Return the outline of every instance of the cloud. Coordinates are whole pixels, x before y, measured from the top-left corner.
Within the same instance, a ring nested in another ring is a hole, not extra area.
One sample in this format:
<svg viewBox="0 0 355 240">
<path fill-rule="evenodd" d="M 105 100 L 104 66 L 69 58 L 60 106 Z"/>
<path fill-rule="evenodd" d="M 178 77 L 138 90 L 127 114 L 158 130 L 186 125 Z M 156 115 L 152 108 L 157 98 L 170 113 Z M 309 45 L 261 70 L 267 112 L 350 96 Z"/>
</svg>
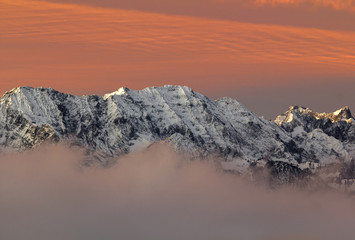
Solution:
<svg viewBox="0 0 355 240">
<path fill-rule="evenodd" d="M 1 87 L 1 92 L 23 84 L 51 86 L 64 91 L 78 91 L 87 94 L 83 89 L 99 89 L 102 93 L 124 85 L 134 88 L 142 88 L 150 85 L 173 84 L 185 84 L 195 87 L 208 86 L 204 83 L 218 79 L 219 86 L 264 86 L 273 81 L 279 84 L 289 77 L 307 73 L 313 78 L 312 70 L 323 77 L 329 75 L 330 70 L 338 78 L 340 74 L 354 76 L 354 66 L 355 48 L 353 42 L 355 36 L 354 32 L 344 32 L 261 24 L 248 23 L 182 16 L 176 16 L 118 9 L 106 9 L 79 5 L 17 0 L 0 0 L 0 27 L 2 31 L 0 39 L 0 50 L 2 54 L 0 61 L 2 79 L 6 79 Z"/>
<path fill-rule="evenodd" d="M 99 167 L 81 168 L 77 161 L 82 157 L 81 152 L 54 145 L 48 145 L 22 154 L 2 154 L 0 158 L 0 239 L 5 240 L 15 240 L 26 239 L 31 240 L 96 239 L 150 239 L 154 240 L 231 239 L 272 240 L 283 239 L 314 240 L 353 239 L 353 223 L 355 219 L 353 198 L 330 192 L 306 193 L 288 189 L 277 191 L 270 191 L 250 185 L 238 177 L 220 172 L 212 163 L 203 161 L 189 162 L 181 158 L 165 146 L 157 145 L 143 152 L 131 154 L 118 160 L 118 164 L 111 168 L 103 169 Z"/>
<path fill-rule="evenodd" d="M 316 7 L 329 7 L 338 10 L 344 11 L 355 12 L 355 1 L 351 0 L 255 0 L 256 4 L 261 6 L 268 5 L 274 6 L 283 5 L 290 5 L 295 6 L 310 5 Z"/>
</svg>

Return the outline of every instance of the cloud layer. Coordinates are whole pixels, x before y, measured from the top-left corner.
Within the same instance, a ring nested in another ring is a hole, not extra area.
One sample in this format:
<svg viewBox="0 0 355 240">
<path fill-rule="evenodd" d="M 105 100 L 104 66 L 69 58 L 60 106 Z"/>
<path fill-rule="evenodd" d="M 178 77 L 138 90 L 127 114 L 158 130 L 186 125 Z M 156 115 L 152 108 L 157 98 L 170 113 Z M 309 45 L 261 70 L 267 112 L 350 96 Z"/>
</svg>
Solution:
<svg viewBox="0 0 355 240">
<path fill-rule="evenodd" d="M 265 5 L 270 5 L 274 6 L 283 5 L 290 5 L 295 6 L 310 5 L 316 7 L 328 7 L 332 8 L 336 10 L 347 11 L 354 13 L 355 11 L 355 1 L 351 0 L 255 0 L 257 4 L 262 6 Z"/>
<path fill-rule="evenodd" d="M 354 39 L 355 33 L 237 22 L 148 13 L 116 9 L 107 9 L 33 1 L 13 0 L 0 0 L 0 25 L 2 32 L 0 39 L 2 56 L 0 60 L 2 78 L 12 84 L 11 88 L 5 81 L 0 90 L 4 91 L 12 88 L 14 83 L 23 84 L 26 80 L 35 84 L 43 81 L 52 86 L 62 88 L 70 83 L 70 89 L 76 88 L 73 78 L 81 88 L 84 82 L 92 89 L 98 87 L 94 82 L 101 78 L 100 85 L 105 85 L 108 91 L 124 85 L 135 88 L 164 83 L 178 83 L 201 87 L 201 81 L 211 81 L 214 76 L 219 76 L 220 85 L 231 84 L 238 79 L 238 86 L 268 84 L 272 81 L 280 83 L 275 76 L 295 74 L 319 75 L 328 76 L 332 74 L 354 76 L 355 52 Z M 122 83 L 117 86 L 118 78 Z M 266 76 L 270 79 L 259 79 Z"/>
<path fill-rule="evenodd" d="M 15 240 L 26 239 L 31 240 L 96 239 L 150 239 L 154 240 L 207 239 L 293 240 L 314 240 L 353 239 L 354 202 L 352 198 L 333 193 L 304 193 L 289 189 L 271 192 L 265 189 L 254 187 L 233 175 L 223 174 L 212 163 L 196 161 L 186 162 L 176 155 L 167 147 L 158 145 L 142 153 L 136 153 L 120 159 L 117 165 L 108 169 L 95 168 L 83 169 L 76 164 L 82 153 L 59 146 L 44 146 L 37 150 L 20 155 L 2 154 L 0 158 L 0 239 L 5 240 Z"/>
</svg>

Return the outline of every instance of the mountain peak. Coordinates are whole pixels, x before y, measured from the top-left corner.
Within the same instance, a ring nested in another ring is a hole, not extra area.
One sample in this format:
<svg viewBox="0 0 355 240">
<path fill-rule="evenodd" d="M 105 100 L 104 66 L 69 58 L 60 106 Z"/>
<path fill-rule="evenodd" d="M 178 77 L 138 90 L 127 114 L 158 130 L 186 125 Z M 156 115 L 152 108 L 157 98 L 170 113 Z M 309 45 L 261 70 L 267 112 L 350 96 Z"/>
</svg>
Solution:
<svg viewBox="0 0 355 240">
<path fill-rule="evenodd" d="M 150 90 L 155 89 L 169 92 L 178 91 L 190 92 L 193 91 L 190 87 L 178 85 L 163 85 L 165 86 L 152 87 L 148 87 L 142 90 L 145 91 L 152 91 Z"/>
<path fill-rule="evenodd" d="M 10 90 L 4 93 L 6 94 L 3 95 L 10 94 L 10 95 L 13 94 L 18 93 L 24 90 L 30 90 L 34 88 L 27 86 L 19 86 L 21 87 L 17 87 Z"/>
<path fill-rule="evenodd" d="M 352 120 L 353 118 L 350 110 L 348 106 L 341 108 L 331 113 L 314 113 L 314 117 L 318 119 L 322 119 L 327 118 L 331 120 L 333 122 L 346 121 L 348 122 Z"/>
<path fill-rule="evenodd" d="M 118 96 L 128 94 L 132 94 L 139 93 L 156 91 L 156 90 L 162 93 L 165 93 L 163 92 L 170 94 L 170 92 L 178 92 L 179 95 L 193 92 L 194 91 L 190 88 L 186 86 L 174 85 L 163 85 L 165 86 L 152 87 L 148 87 L 142 90 L 132 90 L 126 87 L 122 87 L 116 91 L 111 93 L 106 94 L 103 96 L 104 100 L 105 100 L 112 96 Z"/>
<path fill-rule="evenodd" d="M 19 87 L 17 87 L 5 92 L 3 96 L 9 95 L 10 96 L 14 94 L 24 94 L 28 93 L 31 94 L 35 92 L 57 92 L 57 91 L 50 87 L 49 88 L 39 87 L 21 86 Z"/>
<path fill-rule="evenodd" d="M 313 111 L 309 108 L 297 106 L 291 106 L 284 114 L 277 116 L 277 117 L 274 122 L 278 124 L 278 125 L 282 125 L 284 123 L 289 123 L 295 120 L 296 119 L 304 118 L 305 116 L 309 117 L 313 117 L 318 120 L 319 119 L 328 119 L 332 121 L 334 124 L 334 122 L 345 121 L 350 122 L 353 118 L 350 109 L 346 106 L 335 111 L 330 113 L 324 113 L 326 112 L 321 113 L 315 112 Z"/>
<path fill-rule="evenodd" d="M 337 110 L 338 111 L 333 112 L 334 117 L 335 116 L 338 116 L 342 118 L 343 119 L 349 119 L 354 117 L 352 115 L 350 109 L 348 106 L 346 106 L 342 108 Z"/>
<path fill-rule="evenodd" d="M 292 106 L 290 106 L 288 110 L 288 111 L 292 112 L 296 111 L 303 112 L 307 113 L 305 112 L 311 112 L 312 110 L 310 108 L 302 106 L 294 105 Z"/>
<path fill-rule="evenodd" d="M 106 94 L 103 96 L 104 100 L 105 100 L 112 96 L 118 95 L 122 95 L 126 94 L 130 91 L 132 91 L 128 88 L 126 87 L 122 87 L 120 88 L 116 91 L 111 93 Z"/>
</svg>

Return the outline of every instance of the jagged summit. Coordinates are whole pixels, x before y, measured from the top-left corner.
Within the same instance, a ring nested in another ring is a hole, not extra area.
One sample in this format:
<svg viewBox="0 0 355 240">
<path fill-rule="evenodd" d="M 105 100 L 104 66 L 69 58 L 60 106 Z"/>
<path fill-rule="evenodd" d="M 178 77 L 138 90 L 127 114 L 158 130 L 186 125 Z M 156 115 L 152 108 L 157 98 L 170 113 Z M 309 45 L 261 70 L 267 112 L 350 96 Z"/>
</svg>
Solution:
<svg viewBox="0 0 355 240">
<path fill-rule="evenodd" d="M 130 91 L 130 89 L 126 87 L 122 87 L 120 88 L 116 91 L 111 93 L 105 94 L 103 97 L 105 100 L 112 96 L 119 95 L 127 94 L 128 91 Z"/>
<path fill-rule="evenodd" d="M 354 119 L 352 115 L 349 107 L 347 106 L 344 107 L 332 113 L 333 117 L 333 122 L 337 121 L 344 120 Z"/>
<path fill-rule="evenodd" d="M 174 149 L 191 157 L 206 157 L 211 155 L 218 156 L 228 163 L 228 167 L 242 172 L 252 163 L 266 161 L 281 161 L 296 165 L 306 161 L 330 162 L 339 160 L 348 161 L 355 148 L 355 131 L 350 110 L 346 107 L 332 113 L 316 113 L 308 108 L 293 106 L 273 122 L 259 117 L 236 100 L 228 97 L 212 100 L 186 86 L 167 85 L 162 87 L 151 87 L 140 90 L 133 90 L 123 87 L 114 92 L 106 94 L 102 97 L 94 95 L 78 96 L 62 93 L 50 88 L 38 88 L 24 87 L 16 88 L 4 94 L 0 104 L 0 146 L 20 150 L 33 148 L 45 141 L 67 141 L 83 147 L 102 164 L 107 164 L 110 158 L 145 148 L 152 144 L 163 141 L 171 145 Z"/>
<path fill-rule="evenodd" d="M 17 94 L 23 91 L 33 90 L 34 89 L 33 87 L 25 86 L 20 86 L 22 87 L 17 87 L 5 92 L 1 98 L 2 99 L 6 97 L 6 96 L 10 96 L 14 94 Z"/>
<path fill-rule="evenodd" d="M 317 120 L 324 119 L 328 119 L 334 123 L 336 122 L 343 121 L 352 122 L 354 119 L 348 106 L 346 106 L 335 111 L 330 113 L 324 113 L 326 112 L 321 113 L 315 112 L 313 111 L 309 108 L 297 106 L 291 106 L 284 114 L 280 115 L 275 119 L 275 124 L 276 122 L 279 126 L 285 123 L 289 123 L 293 121 L 300 121 L 300 118 L 304 118 L 311 117 L 315 118 Z"/>
<path fill-rule="evenodd" d="M 19 87 L 17 87 L 10 90 L 4 93 L 6 94 L 3 95 L 8 94 L 13 94 L 18 93 L 22 91 L 38 91 L 36 90 L 43 91 L 57 91 L 50 87 L 47 88 L 41 87 L 22 86 Z"/>
<path fill-rule="evenodd" d="M 148 87 L 142 90 L 133 90 L 126 87 L 122 87 L 117 90 L 117 91 L 110 93 L 104 95 L 103 97 L 105 100 L 113 96 L 118 96 L 128 94 L 140 94 L 140 92 L 151 93 L 155 91 L 157 91 L 161 93 L 168 92 L 175 92 L 180 95 L 180 94 L 184 94 L 187 92 L 189 93 L 194 91 L 192 89 L 186 86 L 172 85 L 165 85 L 161 87 Z"/>
<path fill-rule="evenodd" d="M 35 89 L 34 87 L 26 86 L 21 86 L 14 88 L 7 92 L 10 93 L 15 93 L 22 90 L 28 90 Z M 39 87 L 40 89 L 43 87 Z"/>
</svg>

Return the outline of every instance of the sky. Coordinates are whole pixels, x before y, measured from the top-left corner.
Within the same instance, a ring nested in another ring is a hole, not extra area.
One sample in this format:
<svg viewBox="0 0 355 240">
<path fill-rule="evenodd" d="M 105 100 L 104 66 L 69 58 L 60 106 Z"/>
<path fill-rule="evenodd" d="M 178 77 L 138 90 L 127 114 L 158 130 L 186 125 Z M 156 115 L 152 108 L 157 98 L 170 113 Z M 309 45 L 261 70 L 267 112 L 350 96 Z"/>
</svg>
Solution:
<svg viewBox="0 0 355 240">
<path fill-rule="evenodd" d="M 57 0 L 45 1 L 23 0 L 0 0 L 0 94 L 19 86 L 48 87 L 78 95 L 89 94 L 102 94 L 114 91 L 123 86 L 135 89 L 169 84 L 189 86 L 213 99 L 226 96 L 235 98 L 255 112 L 270 119 L 283 112 L 291 105 L 303 105 L 320 112 L 331 112 L 346 105 L 355 110 L 355 24 L 355 1 L 349 0 L 192 0 L 133 0 L 127 1 L 115 0 Z"/>
</svg>

